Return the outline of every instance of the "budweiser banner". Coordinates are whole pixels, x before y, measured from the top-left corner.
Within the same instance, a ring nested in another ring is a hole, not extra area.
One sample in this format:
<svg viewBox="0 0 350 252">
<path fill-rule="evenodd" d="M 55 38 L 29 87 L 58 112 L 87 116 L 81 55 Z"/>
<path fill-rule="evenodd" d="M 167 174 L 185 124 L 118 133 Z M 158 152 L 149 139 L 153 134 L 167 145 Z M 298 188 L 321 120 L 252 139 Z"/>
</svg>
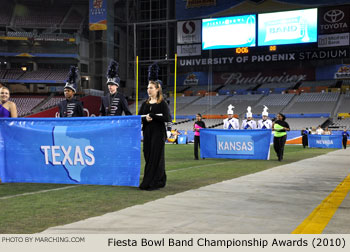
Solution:
<svg viewBox="0 0 350 252">
<path fill-rule="evenodd" d="M 213 81 L 214 83 L 222 85 L 226 85 L 230 84 L 237 85 L 242 85 L 250 83 L 262 84 L 265 83 L 295 83 L 302 80 L 310 80 L 314 79 L 315 73 L 314 69 L 308 68 L 301 68 L 296 70 L 278 71 L 251 72 L 215 72 L 213 75 L 214 80 Z"/>
</svg>

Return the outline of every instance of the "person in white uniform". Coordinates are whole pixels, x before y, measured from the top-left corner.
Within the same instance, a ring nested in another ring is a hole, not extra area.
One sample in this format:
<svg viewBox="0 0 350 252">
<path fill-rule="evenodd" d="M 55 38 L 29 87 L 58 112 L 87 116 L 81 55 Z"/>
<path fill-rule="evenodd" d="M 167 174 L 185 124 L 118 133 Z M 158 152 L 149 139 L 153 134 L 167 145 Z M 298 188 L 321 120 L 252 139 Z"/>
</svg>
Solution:
<svg viewBox="0 0 350 252">
<path fill-rule="evenodd" d="M 256 121 L 253 120 L 252 111 L 251 113 L 251 108 L 249 105 L 247 108 L 246 118 L 247 119 L 243 120 L 242 124 L 241 129 L 257 129 L 257 125 Z"/>
<path fill-rule="evenodd" d="M 227 112 L 228 118 L 224 119 L 223 122 L 223 129 L 238 130 L 239 128 L 239 120 L 236 118 L 234 118 L 234 113 L 233 108 L 235 107 L 230 104 L 228 107 L 228 111 Z"/>
<path fill-rule="evenodd" d="M 258 122 L 258 129 L 271 129 L 272 127 L 272 122 L 268 117 L 268 113 L 267 111 L 268 109 L 269 108 L 264 105 L 264 108 L 262 114 L 262 120 L 261 118 Z"/>
</svg>

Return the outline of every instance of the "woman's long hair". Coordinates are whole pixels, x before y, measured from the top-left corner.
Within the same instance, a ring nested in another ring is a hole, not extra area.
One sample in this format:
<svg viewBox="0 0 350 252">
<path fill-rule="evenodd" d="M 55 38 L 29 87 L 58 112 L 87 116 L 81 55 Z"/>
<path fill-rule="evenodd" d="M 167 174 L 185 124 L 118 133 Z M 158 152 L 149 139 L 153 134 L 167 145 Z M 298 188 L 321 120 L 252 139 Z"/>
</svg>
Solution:
<svg viewBox="0 0 350 252">
<path fill-rule="evenodd" d="M 155 81 L 151 80 L 150 79 L 149 84 L 153 84 L 154 85 L 157 90 L 158 88 L 157 98 L 157 102 L 158 104 L 164 100 L 163 94 L 162 91 L 162 87 L 160 81 Z M 147 100 L 147 103 L 149 103 L 151 99 L 151 98 L 150 96 Z"/>
</svg>

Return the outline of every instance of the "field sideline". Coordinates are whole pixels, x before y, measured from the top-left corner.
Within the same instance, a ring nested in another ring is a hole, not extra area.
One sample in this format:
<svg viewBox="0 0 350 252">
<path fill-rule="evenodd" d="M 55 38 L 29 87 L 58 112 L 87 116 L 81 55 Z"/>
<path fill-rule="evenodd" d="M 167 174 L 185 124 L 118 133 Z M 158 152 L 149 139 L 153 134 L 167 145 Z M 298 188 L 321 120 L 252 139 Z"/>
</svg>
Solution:
<svg viewBox="0 0 350 252">
<path fill-rule="evenodd" d="M 19 233 L 38 233 L 49 227 L 75 222 L 80 220 L 118 210 L 131 206 L 144 203 L 170 195 L 188 190 L 257 172 L 277 166 L 328 153 L 332 149 L 304 149 L 298 145 L 287 145 L 285 151 L 285 158 L 284 162 L 278 162 L 274 152 L 271 147 L 271 160 L 267 161 L 257 160 L 239 160 L 209 159 L 197 161 L 193 159 L 193 145 L 166 145 L 166 167 L 168 179 L 167 185 L 164 189 L 155 191 L 141 191 L 133 187 L 102 186 L 86 185 L 30 184 L 17 183 L 0 185 L 0 233 L 4 234 Z M 142 156 L 142 167 L 145 165 Z"/>
</svg>

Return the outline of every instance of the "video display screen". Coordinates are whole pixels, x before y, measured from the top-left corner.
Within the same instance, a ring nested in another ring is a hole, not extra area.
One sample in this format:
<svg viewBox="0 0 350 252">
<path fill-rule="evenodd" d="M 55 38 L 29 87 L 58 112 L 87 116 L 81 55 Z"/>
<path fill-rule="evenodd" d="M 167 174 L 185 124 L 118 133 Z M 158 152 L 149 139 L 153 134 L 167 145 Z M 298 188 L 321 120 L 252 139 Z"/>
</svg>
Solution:
<svg viewBox="0 0 350 252">
<path fill-rule="evenodd" d="M 219 18 L 203 19 L 202 22 L 202 50 L 217 49 L 233 48 L 242 47 L 252 47 L 256 46 L 256 15 L 243 15 L 241 16 L 223 17 Z"/>
<path fill-rule="evenodd" d="M 258 46 L 278 45 L 291 44 L 308 43 L 317 42 L 317 7 L 312 9 L 307 9 L 301 10 L 289 11 L 270 13 L 258 14 Z"/>
</svg>

